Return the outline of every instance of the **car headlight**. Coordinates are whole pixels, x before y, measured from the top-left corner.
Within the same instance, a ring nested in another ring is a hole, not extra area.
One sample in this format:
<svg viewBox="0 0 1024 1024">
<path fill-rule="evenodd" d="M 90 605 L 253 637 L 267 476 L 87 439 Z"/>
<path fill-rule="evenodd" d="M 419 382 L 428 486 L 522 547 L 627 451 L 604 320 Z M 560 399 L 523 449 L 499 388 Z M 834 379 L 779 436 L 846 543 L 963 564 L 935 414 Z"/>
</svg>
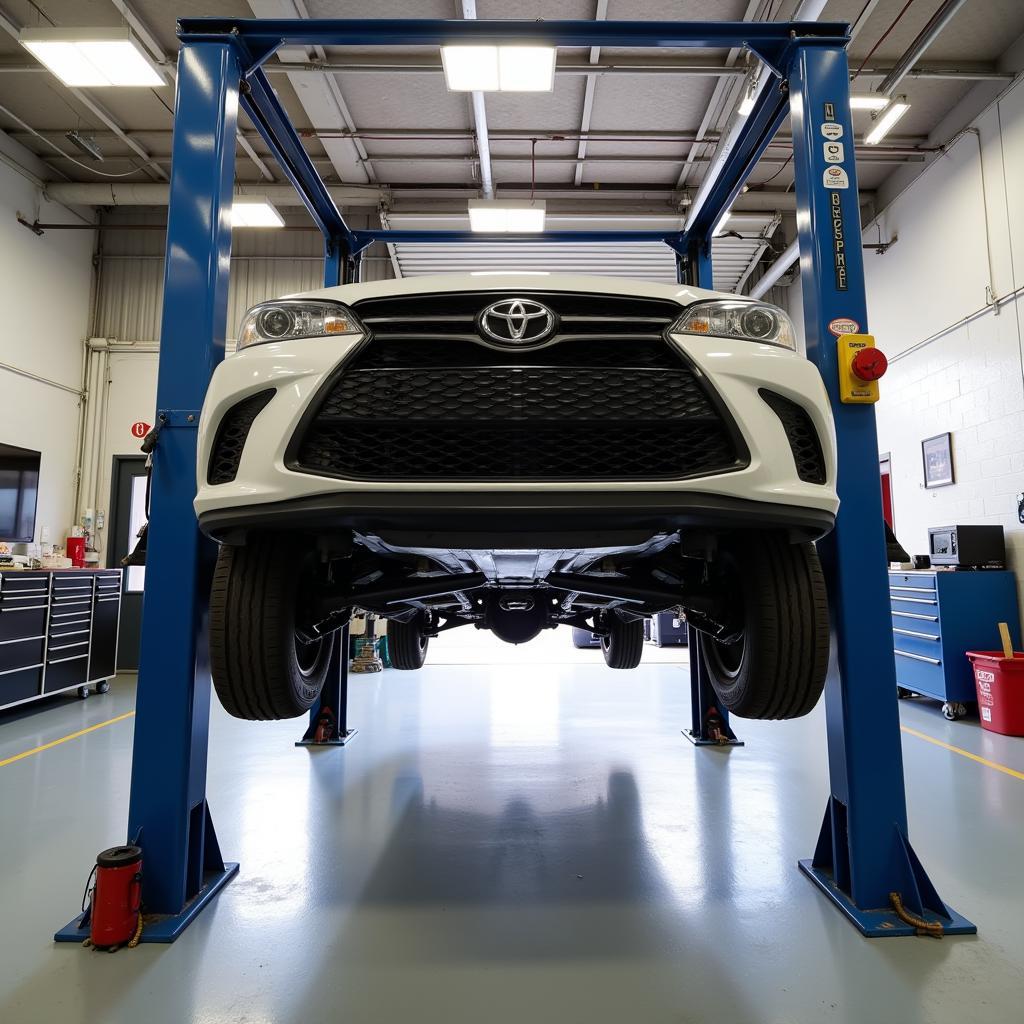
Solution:
<svg viewBox="0 0 1024 1024">
<path fill-rule="evenodd" d="M 290 340 L 366 333 L 365 329 L 353 312 L 343 304 L 327 300 L 284 299 L 256 305 L 247 311 L 240 326 L 237 346 L 238 350 L 257 344 Z"/>
<path fill-rule="evenodd" d="M 714 300 L 695 304 L 688 307 L 670 329 L 670 333 L 677 333 L 741 339 L 775 345 L 796 351 L 795 334 L 791 320 L 785 313 L 773 306 L 740 300 Z"/>
</svg>

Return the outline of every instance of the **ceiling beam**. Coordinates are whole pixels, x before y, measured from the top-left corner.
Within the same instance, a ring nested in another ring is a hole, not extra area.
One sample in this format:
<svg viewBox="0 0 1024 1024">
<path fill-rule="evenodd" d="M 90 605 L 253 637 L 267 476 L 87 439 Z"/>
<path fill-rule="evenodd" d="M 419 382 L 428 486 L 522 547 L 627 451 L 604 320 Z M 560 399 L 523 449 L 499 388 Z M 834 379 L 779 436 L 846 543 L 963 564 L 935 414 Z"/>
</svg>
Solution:
<svg viewBox="0 0 1024 1024">
<path fill-rule="evenodd" d="M 176 65 L 163 50 L 161 44 L 145 21 L 141 18 L 127 0 L 110 0 L 113 5 L 126 21 L 134 33 L 148 50 L 166 83 L 173 86 L 176 81 Z M 273 173 L 244 137 L 240 129 L 236 129 L 236 140 L 243 151 L 258 169 L 264 179 L 271 182 L 275 180 Z"/>
<path fill-rule="evenodd" d="M 336 129 L 342 123 L 350 134 L 327 137 L 322 143 L 340 179 L 346 183 L 373 183 L 373 170 L 366 151 L 359 139 L 353 136 L 355 125 L 335 77 L 330 74 L 311 76 L 293 72 L 291 65 L 310 64 L 310 51 L 303 47 L 283 47 L 275 51 L 279 65 L 268 61 L 262 66 L 266 72 L 277 68 L 286 74 L 311 124 L 317 129 Z M 309 17 L 304 0 L 248 0 L 249 7 L 256 18 L 296 18 L 305 19 Z M 325 52 L 321 46 L 312 47 L 314 62 L 325 62 Z"/>
<path fill-rule="evenodd" d="M 483 91 L 473 91 L 471 95 L 471 104 L 479 166 L 481 192 L 484 199 L 494 199 L 494 191 L 488 127 L 485 98 Z M 461 0 L 462 14 L 464 19 L 473 20 L 477 18 L 475 0 Z"/>
<path fill-rule="evenodd" d="M 577 148 L 577 163 L 574 174 L 574 184 L 578 186 L 582 183 L 582 178 L 584 167 L 583 159 L 586 155 L 588 140 L 586 134 L 590 127 L 597 80 L 595 74 L 587 74 L 585 86 L 581 123 L 580 135 Z M 608 0 L 596 0 L 595 21 L 606 20 Z M 589 62 L 591 66 L 597 65 L 600 58 L 600 47 L 595 46 L 590 48 L 589 57 Z"/>
</svg>

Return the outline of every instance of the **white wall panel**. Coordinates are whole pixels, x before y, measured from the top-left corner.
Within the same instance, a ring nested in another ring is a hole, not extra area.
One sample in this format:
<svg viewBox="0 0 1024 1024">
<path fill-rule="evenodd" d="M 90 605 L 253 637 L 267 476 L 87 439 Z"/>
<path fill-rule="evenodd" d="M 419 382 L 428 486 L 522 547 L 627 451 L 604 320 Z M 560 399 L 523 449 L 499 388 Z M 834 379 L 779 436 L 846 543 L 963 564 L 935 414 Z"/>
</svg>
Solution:
<svg viewBox="0 0 1024 1024">
<path fill-rule="evenodd" d="M 71 216 L 66 209 L 42 201 L 32 183 L 0 163 L 0 306 L 5 312 L 0 338 L 0 361 L 76 389 L 81 387 L 83 345 L 87 332 L 91 278 L 92 231 L 49 232 L 38 237 L 17 222 L 16 214 L 45 221 L 65 221 Z M 40 539 L 42 528 L 49 527 L 53 543 L 62 542 L 72 521 L 80 399 L 76 395 L 0 368 L 0 441 L 43 452 L 35 538 Z"/>
</svg>

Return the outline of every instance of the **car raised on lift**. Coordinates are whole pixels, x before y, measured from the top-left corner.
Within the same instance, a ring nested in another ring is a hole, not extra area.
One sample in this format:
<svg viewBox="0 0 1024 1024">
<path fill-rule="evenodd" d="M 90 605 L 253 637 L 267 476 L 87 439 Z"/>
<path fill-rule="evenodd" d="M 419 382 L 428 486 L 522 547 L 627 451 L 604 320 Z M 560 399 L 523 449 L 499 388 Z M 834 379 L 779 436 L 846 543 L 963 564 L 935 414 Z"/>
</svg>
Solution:
<svg viewBox="0 0 1024 1024">
<path fill-rule="evenodd" d="M 818 369 L 797 353 L 793 327 L 784 311 L 759 301 L 691 287 L 572 275 L 469 274 L 347 285 L 265 302 L 248 311 L 239 330 L 238 349 L 216 369 L 201 415 L 196 510 L 202 530 L 220 544 L 209 609 L 212 677 L 223 706 L 241 719 L 273 719 L 300 715 L 316 702 L 337 633 L 358 607 L 388 618 L 389 656 L 399 670 L 422 667 L 431 636 L 469 623 L 518 645 L 562 623 L 599 635 L 607 666 L 629 670 L 642 659 L 644 617 L 673 608 L 702 634 L 711 681 L 724 706 L 741 717 L 788 718 L 808 713 L 821 695 L 828 660 L 829 632 L 825 585 L 813 542 L 831 529 L 837 509 L 834 427 Z"/>
</svg>

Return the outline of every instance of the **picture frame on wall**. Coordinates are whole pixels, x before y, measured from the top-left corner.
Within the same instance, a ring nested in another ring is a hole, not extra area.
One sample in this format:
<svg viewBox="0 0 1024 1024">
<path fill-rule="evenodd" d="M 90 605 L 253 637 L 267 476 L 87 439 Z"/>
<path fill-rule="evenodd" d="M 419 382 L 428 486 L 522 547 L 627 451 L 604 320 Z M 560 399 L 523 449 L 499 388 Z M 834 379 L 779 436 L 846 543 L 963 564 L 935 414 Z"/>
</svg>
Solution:
<svg viewBox="0 0 1024 1024">
<path fill-rule="evenodd" d="M 954 466 L 953 467 L 951 432 L 946 432 L 921 441 L 924 478 L 924 486 L 929 489 L 952 485 L 955 481 Z"/>
</svg>

